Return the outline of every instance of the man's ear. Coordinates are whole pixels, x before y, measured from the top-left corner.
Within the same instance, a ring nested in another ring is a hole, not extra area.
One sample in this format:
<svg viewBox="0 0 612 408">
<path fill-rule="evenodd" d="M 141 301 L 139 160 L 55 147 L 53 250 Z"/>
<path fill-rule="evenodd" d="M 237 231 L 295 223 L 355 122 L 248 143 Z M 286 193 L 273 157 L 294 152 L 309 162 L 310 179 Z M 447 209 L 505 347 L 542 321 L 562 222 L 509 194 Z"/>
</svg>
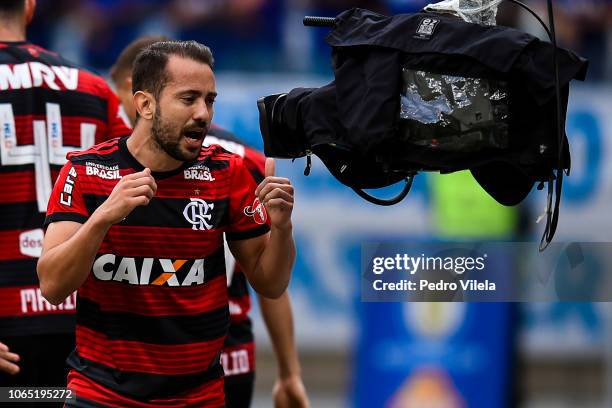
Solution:
<svg viewBox="0 0 612 408">
<path fill-rule="evenodd" d="M 151 93 L 143 91 L 137 91 L 133 96 L 134 100 L 134 104 L 138 113 L 140 117 L 146 120 L 152 120 L 156 107 L 156 103 L 155 99 Z"/>
</svg>

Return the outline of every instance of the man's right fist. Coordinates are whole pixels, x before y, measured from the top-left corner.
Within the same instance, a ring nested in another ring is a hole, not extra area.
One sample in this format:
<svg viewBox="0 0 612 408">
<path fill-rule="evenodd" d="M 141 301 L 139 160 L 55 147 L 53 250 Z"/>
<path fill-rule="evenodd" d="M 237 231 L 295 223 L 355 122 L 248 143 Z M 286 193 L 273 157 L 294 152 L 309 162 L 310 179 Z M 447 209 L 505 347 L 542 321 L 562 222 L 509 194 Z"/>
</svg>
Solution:
<svg viewBox="0 0 612 408">
<path fill-rule="evenodd" d="M 107 200 L 96 210 L 106 223 L 113 224 L 120 222 L 132 212 L 135 207 L 147 205 L 153 197 L 157 190 L 157 186 L 150 169 L 147 168 L 142 171 L 125 176 L 117 183 Z"/>
</svg>

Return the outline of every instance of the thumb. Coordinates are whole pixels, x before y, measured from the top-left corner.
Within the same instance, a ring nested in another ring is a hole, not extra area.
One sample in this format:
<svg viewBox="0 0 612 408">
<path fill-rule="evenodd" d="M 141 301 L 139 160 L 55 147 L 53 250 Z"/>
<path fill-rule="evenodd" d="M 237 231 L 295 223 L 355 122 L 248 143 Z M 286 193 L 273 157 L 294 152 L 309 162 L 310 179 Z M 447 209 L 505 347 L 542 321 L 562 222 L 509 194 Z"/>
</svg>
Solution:
<svg viewBox="0 0 612 408">
<path fill-rule="evenodd" d="M 266 158 L 265 165 L 264 175 L 265 177 L 274 176 L 275 172 L 275 163 L 274 159 L 270 158 Z"/>
</svg>

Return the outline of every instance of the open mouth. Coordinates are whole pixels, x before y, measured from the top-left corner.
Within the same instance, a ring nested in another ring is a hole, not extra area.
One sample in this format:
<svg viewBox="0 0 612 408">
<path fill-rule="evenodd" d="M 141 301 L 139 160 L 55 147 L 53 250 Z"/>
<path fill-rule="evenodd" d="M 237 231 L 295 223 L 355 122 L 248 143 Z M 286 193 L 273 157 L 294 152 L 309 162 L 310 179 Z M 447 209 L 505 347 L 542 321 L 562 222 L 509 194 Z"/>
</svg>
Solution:
<svg viewBox="0 0 612 408">
<path fill-rule="evenodd" d="M 184 131 L 183 134 L 185 138 L 196 141 L 200 141 L 203 140 L 206 135 L 207 131 L 207 129 L 203 128 L 199 128 L 195 129 L 189 129 Z"/>
</svg>

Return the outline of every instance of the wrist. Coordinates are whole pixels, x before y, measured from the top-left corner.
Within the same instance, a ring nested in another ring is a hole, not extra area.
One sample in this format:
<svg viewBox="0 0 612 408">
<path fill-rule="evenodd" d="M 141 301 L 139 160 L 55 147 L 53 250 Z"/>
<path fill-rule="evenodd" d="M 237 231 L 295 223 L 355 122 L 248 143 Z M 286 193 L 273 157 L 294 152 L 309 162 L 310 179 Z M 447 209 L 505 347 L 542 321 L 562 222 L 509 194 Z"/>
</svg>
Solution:
<svg viewBox="0 0 612 408">
<path fill-rule="evenodd" d="M 276 233 L 285 234 L 291 234 L 292 232 L 292 223 L 290 219 L 289 221 L 283 224 L 279 225 L 271 224 L 270 226 L 270 230 L 272 231 L 276 231 Z"/>
<path fill-rule="evenodd" d="M 93 228 L 101 230 L 104 232 L 108 231 L 113 224 L 112 220 L 110 220 L 106 212 L 103 207 L 98 207 L 90 217 L 89 220 L 91 223 Z"/>
<path fill-rule="evenodd" d="M 287 380 L 295 378 L 301 379 L 301 368 L 299 362 L 295 361 L 288 364 L 279 365 L 278 370 L 278 376 L 281 381 Z"/>
<path fill-rule="evenodd" d="M 282 384 L 288 384 L 298 382 L 302 382 L 302 378 L 301 373 L 291 373 L 293 374 L 281 375 L 279 374 L 277 381 Z"/>
</svg>

